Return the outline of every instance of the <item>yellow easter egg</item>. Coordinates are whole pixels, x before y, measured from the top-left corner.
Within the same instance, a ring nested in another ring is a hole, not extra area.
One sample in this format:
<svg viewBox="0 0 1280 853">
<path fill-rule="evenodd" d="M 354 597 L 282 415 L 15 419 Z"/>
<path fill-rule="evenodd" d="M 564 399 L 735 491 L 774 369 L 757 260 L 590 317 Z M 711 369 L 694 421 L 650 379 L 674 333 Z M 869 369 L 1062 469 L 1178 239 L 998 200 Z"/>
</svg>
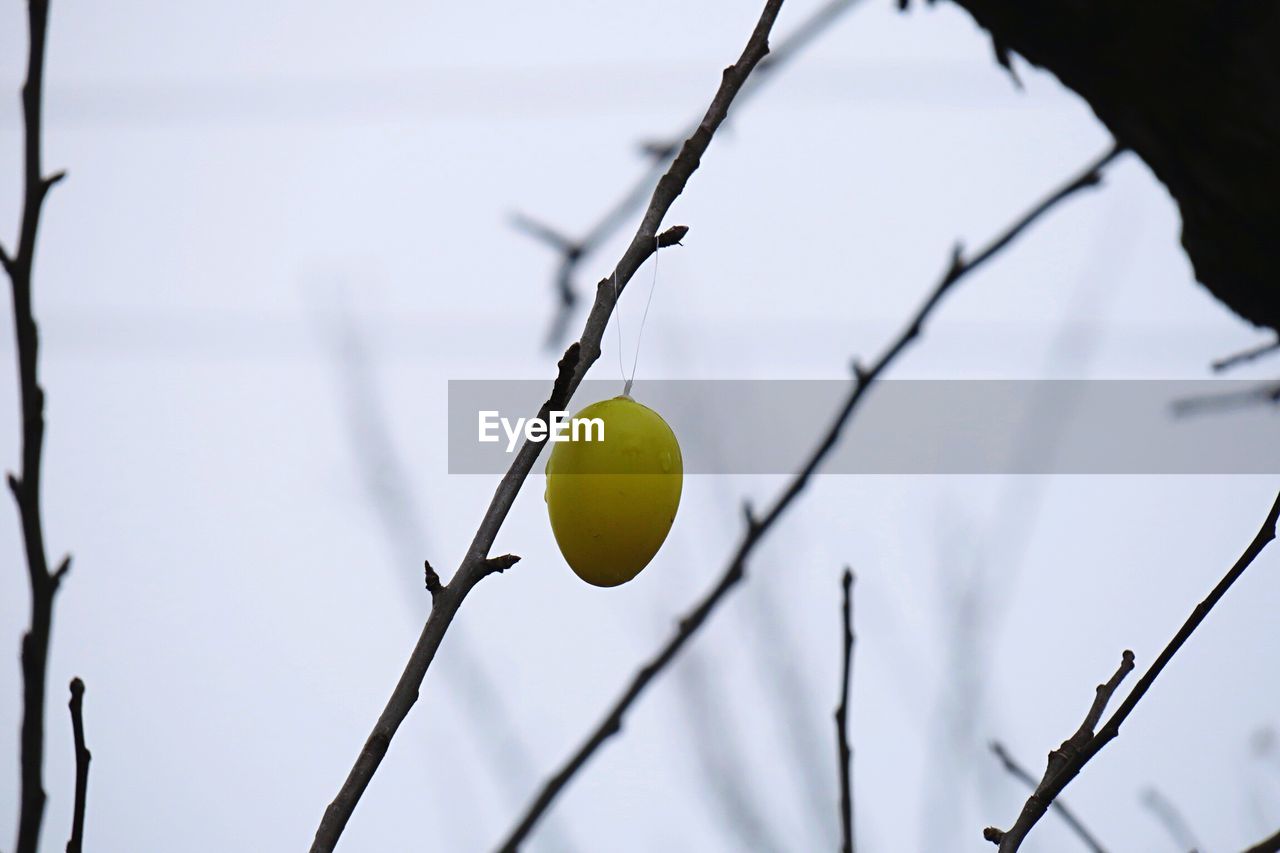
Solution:
<svg viewBox="0 0 1280 853">
<path fill-rule="evenodd" d="M 554 442 L 547 465 L 546 502 L 555 539 L 568 564 L 581 579 L 596 586 L 612 587 L 629 581 L 645 568 L 662 545 L 676 516 L 682 488 L 683 466 L 679 445 L 673 431 L 657 413 L 625 395 L 591 404 L 573 416 L 572 421 L 586 421 L 576 440 Z M 587 437 L 598 439 L 598 431 L 591 430 L 590 419 L 603 422 L 603 440 L 581 440 Z M 571 426 L 563 431 L 572 437 Z"/>
</svg>

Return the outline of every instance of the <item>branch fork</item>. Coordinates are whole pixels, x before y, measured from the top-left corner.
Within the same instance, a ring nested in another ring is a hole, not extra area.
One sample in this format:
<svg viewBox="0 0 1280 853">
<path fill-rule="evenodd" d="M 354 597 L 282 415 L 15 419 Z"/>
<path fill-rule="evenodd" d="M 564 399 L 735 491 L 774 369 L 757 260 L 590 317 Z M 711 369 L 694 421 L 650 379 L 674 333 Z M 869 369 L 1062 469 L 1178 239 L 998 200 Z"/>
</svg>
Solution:
<svg viewBox="0 0 1280 853">
<path fill-rule="evenodd" d="M 1268 544 L 1276 538 L 1280 512 L 1280 495 L 1277 495 L 1262 525 L 1242 554 L 1191 614 L 1103 725 L 1098 728 L 1103 712 L 1121 682 L 1134 666 L 1132 651 L 1125 651 L 1120 667 L 1108 682 L 1098 686 L 1093 704 L 1081 728 L 1058 749 L 1051 752 L 1044 776 L 1024 805 L 1012 827 L 1006 831 L 989 826 L 983 831 L 984 838 L 999 845 L 1000 853 L 1015 853 L 1030 832 L 1061 793 L 1091 759 L 1119 734 L 1120 727 L 1151 687 L 1159 675 L 1230 588 L 1243 574 Z"/>
</svg>

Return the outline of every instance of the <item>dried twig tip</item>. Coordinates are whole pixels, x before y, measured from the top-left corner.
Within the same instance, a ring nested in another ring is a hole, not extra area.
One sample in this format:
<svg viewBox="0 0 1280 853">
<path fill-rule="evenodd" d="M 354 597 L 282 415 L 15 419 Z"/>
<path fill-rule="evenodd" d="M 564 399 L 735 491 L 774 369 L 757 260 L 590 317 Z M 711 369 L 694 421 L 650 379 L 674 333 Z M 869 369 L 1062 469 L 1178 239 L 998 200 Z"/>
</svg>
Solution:
<svg viewBox="0 0 1280 853">
<path fill-rule="evenodd" d="M 497 557 L 490 558 L 484 562 L 487 572 L 503 572 L 519 562 L 521 558 L 513 554 L 508 554 Z"/>
<path fill-rule="evenodd" d="M 676 225 L 669 228 L 658 235 L 656 239 L 658 248 L 664 248 L 676 245 L 680 245 L 683 238 L 687 235 L 689 228 L 683 225 Z"/>
<path fill-rule="evenodd" d="M 425 586 L 434 598 L 443 589 L 440 577 L 428 560 L 424 560 L 424 566 Z"/>
<path fill-rule="evenodd" d="M 60 583 L 65 576 L 69 573 L 72 561 L 72 557 L 68 553 L 62 560 L 54 572 L 52 576 L 55 583 Z"/>
</svg>

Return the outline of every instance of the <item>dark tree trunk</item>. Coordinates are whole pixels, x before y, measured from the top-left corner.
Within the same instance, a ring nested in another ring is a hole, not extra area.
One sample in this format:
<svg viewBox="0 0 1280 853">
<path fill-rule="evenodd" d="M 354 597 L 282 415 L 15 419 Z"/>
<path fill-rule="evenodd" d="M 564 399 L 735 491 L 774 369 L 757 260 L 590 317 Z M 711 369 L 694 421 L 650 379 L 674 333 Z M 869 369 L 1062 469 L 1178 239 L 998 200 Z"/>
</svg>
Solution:
<svg viewBox="0 0 1280 853">
<path fill-rule="evenodd" d="M 992 34 L 999 56 L 1010 50 L 1049 70 L 1086 100 L 1119 142 L 1141 156 L 1179 204 L 1183 225 L 1182 240 L 1198 279 L 1245 320 L 1280 331 L 1280 0 L 955 0 Z"/>
</svg>

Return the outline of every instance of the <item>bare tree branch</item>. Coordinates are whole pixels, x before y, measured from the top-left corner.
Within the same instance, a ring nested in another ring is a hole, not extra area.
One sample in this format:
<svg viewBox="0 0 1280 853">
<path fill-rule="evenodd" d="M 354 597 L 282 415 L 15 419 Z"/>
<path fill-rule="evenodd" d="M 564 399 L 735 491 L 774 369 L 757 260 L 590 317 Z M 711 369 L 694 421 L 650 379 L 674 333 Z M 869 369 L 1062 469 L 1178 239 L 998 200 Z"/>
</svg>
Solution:
<svg viewBox="0 0 1280 853">
<path fill-rule="evenodd" d="M 333 850 L 360 798 L 384 756 L 395 733 L 418 697 L 418 690 L 451 621 L 468 594 L 485 575 L 508 566 L 489 559 L 488 552 L 545 441 L 526 441 L 498 486 L 467 553 L 450 582 L 433 597 L 430 615 L 399 681 L 335 799 L 325 811 L 311 848 L 314 852 Z M 631 242 L 610 276 L 599 282 L 594 303 L 579 341 L 566 350 L 552 393 L 538 414 L 544 420 L 551 410 L 562 410 L 600 352 L 600 342 L 616 300 L 641 264 L 665 242 L 683 235 L 658 231 L 664 216 L 684 189 L 750 73 L 769 51 L 768 38 L 783 0 L 768 0 L 740 58 L 724 71 L 721 84 L 699 126 L 682 145 L 679 153 L 654 189 L 651 201 Z"/>
<path fill-rule="evenodd" d="M 1035 800 L 1038 804 L 1043 797 L 1048 781 L 1082 753 L 1095 737 L 1095 731 L 1108 704 L 1123 680 L 1135 668 L 1133 651 L 1125 650 L 1119 667 L 1108 681 L 1097 686 L 1094 699 L 1084 721 L 1076 732 L 1057 749 L 1050 752 L 1044 780 L 1037 785 L 1032 779 L 1033 791 L 1028 803 Z M 1000 845 L 1001 853 L 1004 853 L 1006 840 L 1014 834 L 1012 829 L 1008 834 L 992 826 L 984 830 L 984 838 Z M 1046 809 L 1053 800 L 1044 798 L 1043 803 Z"/>
<path fill-rule="evenodd" d="M 1086 763 L 1119 734 L 1120 726 L 1146 694 L 1158 676 L 1222 597 L 1276 535 L 1277 519 L 1280 515 L 1280 495 L 1278 495 L 1260 529 L 1244 552 L 1203 601 L 1199 603 L 1179 630 L 1101 729 L 1094 733 L 1093 729 L 1124 674 L 1133 667 L 1131 652 L 1125 651 L 1125 662 L 1109 684 L 1100 686 L 1094 705 L 1080 730 L 1059 749 L 1052 752 L 1043 778 L 1025 804 L 1013 826 L 1006 832 L 989 826 L 983 836 L 999 846 L 1000 853 L 1016 851 L 1053 801 L 1079 773 Z"/>
<path fill-rule="evenodd" d="M 1105 853 L 1105 850 L 1083 823 L 1061 800 L 1055 800 L 1051 807 L 1068 825 L 1088 848 L 1095 853 Z M 990 743 L 991 749 L 1009 774 L 1034 790 L 1037 784 L 1036 779 L 1018 763 L 999 741 Z"/>
<path fill-rule="evenodd" d="M 1243 390 L 1186 397 L 1175 400 L 1169 406 L 1174 417 L 1187 417 L 1207 413 L 1218 413 L 1280 403 L 1280 382 L 1268 381 L 1254 385 Z"/>
<path fill-rule="evenodd" d="M 843 662 L 839 703 L 834 714 L 836 731 L 840 796 L 840 810 L 842 838 L 842 853 L 853 853 L 856 848 L 854 830 L 851 767 L 852 754 L 848 734 L 848 702 L 852 670 L 852 662 L 855 639 L 852 626 L 852 588 L 855 575 L 846 567 L 842 580 L 843 599 L 842 608 L 843 643 L 842 642 Z"/>
<path fill-rule="evenodd" d="M 1280 350 L 1280 335 L 1274 340 L 1266 343 L 1220 359 L 1212 363 L 1211 367 L 1214 372 L 1224 372 L 1239 365 L 1253 361 Z"/>
<path fill-rule="evenodd" d="M 41 479 L 44 430 L 44 392 L 39 383 L 38 366 L 39 335 L 32 304 L 32 280 L 38 229 L 44 198 L 63 173 L 45 177 L 41 167 L 42 103 L 48 0 L 30 0 L 28 7 L 29 50 L 26 78 L 21 94 L 24 129 L 24 197 L 16 251 L 0 251 L 0 262 L 11 281 L 22 418 L 21 474 L 8 474 L 8 483 L 18 507 L 31 592 L 30 625 L 22 639 L 23 704 L 20 753 L 21 773 L 20 811 L 16 849 L 19 853 L 35 853 L 38 847 L 46 799 L 43 783 L 44 719 L 49 647 L 55 594 L 70 565 L 69 557 L 51 574 L 47 555 L 41 509 Z"/>
<path fill-rule="evenodd" d="M 1178 846 L 1189 853 L 1198 853 L 1202 848 L 1191 829 L 1188 822 L 1175 804 L 1154 787 L 1149 787 L 1142 793 L 1141 802 L 1155 817 Z"/>
<path fill-rule="evenodd" d="M 547 245 L 561 256 L 553 278 L 557 299 L 556 310 L 547 334 L 546 347 L 556 349 L 564 338 L 579 298 L 575 280 L 580 265 L 626 224 L 632 214 L 641 209 L 655 184 L 679 150 L 678 140 L 690 134 L 696 129 L 694 125 L 663 140 L 645 142 L 640 149 L 651 160 L 645 171 L 601 217 L 579 238 L 570 237 L 554 227 L 521 213 L 512 214 L 511 221 L 513 226 Z M 759 63 L 753 75 L 736 98 L 735 105 L 739 107 L 777 70 L 783 67 L 827 29 L 859 0 L 829 0 L 774 47 Z"/>
<path fill-rule="evenodd" d="M 854 362 L 852 386 L 841 408 L 802 469 L 779 495 L 764 516 L 757 516 L 749 504 L 744 504 L 745 530 L 718 583 L 678 621 L 676 633 L 655 656 L 637 670 L 629 684 L 580 747 L 545 784 L 500 849 L 514 852 L 567 784 L 605 742 L 620 731 L 624 717 L 654 679 L 673 661 L 688 640 L 699 630 L 728 593 L 744 578 L 748 557 L 805 488 L 823 461 L 836 445 L 843 430 L 868 389 L 890 365 L 921 334 L 925 321 L 952 287 L 1008 245 L 1031 224 L 1070 195 L 1100 184 L 1102 171 L 1120 152 L 1114 147 L 1026 213 L 968 260 L 957 245 L 947 270 L 900 333 L 869 369 Z"/>
<path fill-rule="evenodd" d="M 66 853 L 81 853 L 83 840 L 89 766 L 92 754 L 86 745 L 83 722 L 83 699 L 85 688 L 82 680 L 76 676 L 70 683 L 70 693 L 69 708 L 72 722 L 76 765 L 76 778 L 72 829 L 69 841 L 66 846 Z"/>
</svg>

